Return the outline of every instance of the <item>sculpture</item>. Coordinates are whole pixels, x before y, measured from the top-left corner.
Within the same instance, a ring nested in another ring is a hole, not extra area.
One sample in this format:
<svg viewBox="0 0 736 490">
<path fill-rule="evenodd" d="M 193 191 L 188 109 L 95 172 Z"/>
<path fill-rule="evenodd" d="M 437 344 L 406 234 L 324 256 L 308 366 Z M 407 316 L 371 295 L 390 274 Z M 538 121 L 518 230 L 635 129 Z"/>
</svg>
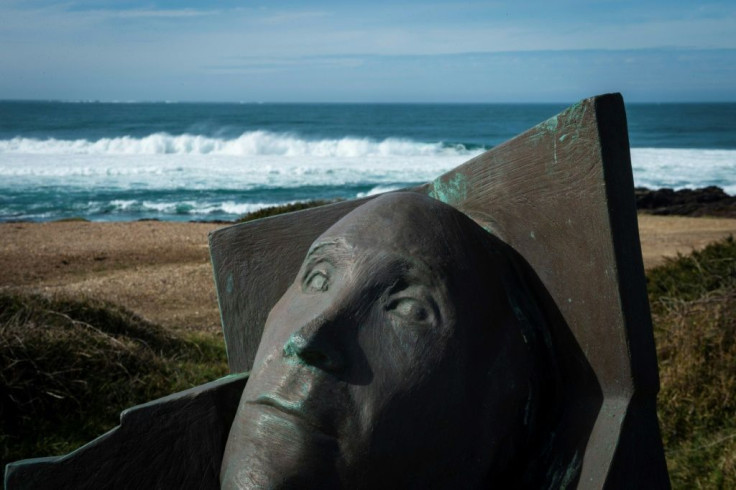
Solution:
<svg viewBox="0 0 736 490">
<path fill-rule="evenodd" d="M 557 378 L 547 326 L 530 289 L 521 276 L 522 266 L 507 246 L 450 206 L 415 193 L 386 194 L 357 208 L 326 231 L 313 244 L 296 279 L 270 313 L 250 378 L 231 429 L 221 472 L 222 488 L 479 488 L 492 484 L 518 488 L 524 479 L 540 484 L 528 471 L 529 463 L 540 457 L 546 413 L 553 413 Z"/>
<path fill-rule="evenodd" d="M 669 488 L 656 414 L 657 370 L 637 230 L 624 107 L 619 94 L 590 98 L 411 192 L 345 202 L 217 230 L 209 238 L 231 376 L 122 412 L 120 426 L 69 455 L 16 462 L 6 466 L 5 488 L 210 488 L 248 486 L 251 482 L 296 487 L 457 486 L 471 488 L 499 482 L 503 487 L 550 488 Z M 332 283 L 327 270 L 297 274 L 314 240 L 313 259 L 319 248 L 345 258 L 337 275 L 347 286 Z M 328 343 L 317 348 L 340 315 L 366 328 L 339 331 L 354 334 L 341 351 Z M 315 308 L 328 312 L 322 322 L 314 311 L 312 323 L 282 322 L 302 315 L 288 309 L 301 302 L 302 287 L 314 292 Z M 404 274 L 417 267 L 412 255 L 439 272 L 431 287 Z M 431 328 L 381 329 L 380 318 Z M 398 268 L 380 268 L 391 247 Z M 376 364 L 387 341 L 392 363 Z M 501 310 L 503 329 L 483 328 L 483 323 L 494 325 Z M 355 274 L 367 271 L 379 278 L 361 282 Z M 398 227 L 386 227 L 384 219 L 394 212 Z M 500 376 L 483 377 L 500 366 L 509 368 Z M 276 304 L 262 343 L 266 317 Z M 425 329 L 441 333 L 429 343 Z M 371 337 L 380 330 L 396 337 Z M 427 195 L 458 210 L 429 201 Z M 439 283 L 443 300 L 434 298 Z"/>
</svg>

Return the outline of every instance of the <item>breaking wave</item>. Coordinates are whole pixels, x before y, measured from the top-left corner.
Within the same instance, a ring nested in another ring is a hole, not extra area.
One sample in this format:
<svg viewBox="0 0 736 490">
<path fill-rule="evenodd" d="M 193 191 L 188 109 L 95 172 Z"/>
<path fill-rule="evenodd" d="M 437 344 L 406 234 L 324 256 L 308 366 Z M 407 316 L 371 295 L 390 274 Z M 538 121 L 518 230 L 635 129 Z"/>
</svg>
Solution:
<svg viewBox="0 0 736 490">
<path fill-rule="evenodd" d="M 190 134 L 174 135 L 166 133 L 156 133 L 140 138 L 126 136 L 100 139 L 92 141 L 86 139 L 68 140 L 50 138 L 42 139 L 19 137 L 0 141 L 0 153 L 45 154 L 131 155 L 177 154 L 184 155 L 206 155 L 316 157 L 412 156 L 438 156 L 467 155 L 477 150 L 468 148 L 461 144 L 450 145 L 440 142 L 428 143 L 398 138 L 387 138 L 380 141 L 368 138 L 350 137 L 311 140 L 294 134 L 258 130 L 243 133 L 238 137 L 229 139 Z"/>
</svg>

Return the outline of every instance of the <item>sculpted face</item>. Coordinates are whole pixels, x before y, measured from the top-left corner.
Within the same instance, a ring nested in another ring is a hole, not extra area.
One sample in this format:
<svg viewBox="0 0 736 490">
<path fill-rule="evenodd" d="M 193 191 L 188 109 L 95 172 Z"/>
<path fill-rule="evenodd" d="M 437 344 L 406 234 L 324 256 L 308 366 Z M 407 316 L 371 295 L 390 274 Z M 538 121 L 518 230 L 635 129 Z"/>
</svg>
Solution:
<svg viewBox="0 0 736 490">
<path fill-rule="evenodd" d="M 499 277 L 503 273 L 502 259 L 480 244 L 484 231 L 455 209 L 417 194 L 397 193 L 376 198 L 344 217 L 313 243 L 294 282 L 272 310 L 230 433 L 221 469 L 222 488 L 471 488 L 486 483 L 502 472 L 522 444 L 532 362 Z"/>
</svg>

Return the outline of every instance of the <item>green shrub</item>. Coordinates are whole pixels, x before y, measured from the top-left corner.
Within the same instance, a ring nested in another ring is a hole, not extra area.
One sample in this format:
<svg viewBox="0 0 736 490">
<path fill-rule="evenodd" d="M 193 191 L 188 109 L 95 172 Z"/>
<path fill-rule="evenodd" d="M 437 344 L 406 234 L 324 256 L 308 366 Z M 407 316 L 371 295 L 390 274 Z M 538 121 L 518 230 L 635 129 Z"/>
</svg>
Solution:
<svg viewBox="0 0 736 490">
<path fill-rule="evenodd" d="M 2 423 L 0 430 L 1 464 L 22 458 L 65 453 L 92 439 L 118 424 L 120 412 L 126 408 L 227 375 L 226 353 L 221 339 L 202 336 L 180 337 L 118 306 L 93 300 L 75 300 L 2 292 L 0 296 L 0 412 Z"/>
<path fill-rule="evenodd" d="M 649 271 L 648 275 L 648 290 L 653 310 L 659 312 L 666 308 L 669 301 L 683 301 L 696 300 L 713 291 L 726 290 L 732 290 L 736 288 L 736 241 L 732 236 L 711 244 L 699 251 L 695 251 L 689 255 L 667 260 L 665 264 Z"/>
<path fill-rule="evenodd" d="M 330 200 L 314 200 L 298 202 L 289 204 L 266 207 L 247 214 L 236 220 L 237 223 L 250 221 L 263 218 L 300 210 L 312 208 L 343 201 L 343 199 L 334 199 Z"/>
<path fill-rule="evenodd" d="M 736 244 L 731 237 L 688 256 L 680 256 L 649 272 L 648 286 L 653 315 L 655 340 L 657 347 L 661 386 L 658 402 L 658 412 L 673 488 L 736 488 Z"/>
</svg>

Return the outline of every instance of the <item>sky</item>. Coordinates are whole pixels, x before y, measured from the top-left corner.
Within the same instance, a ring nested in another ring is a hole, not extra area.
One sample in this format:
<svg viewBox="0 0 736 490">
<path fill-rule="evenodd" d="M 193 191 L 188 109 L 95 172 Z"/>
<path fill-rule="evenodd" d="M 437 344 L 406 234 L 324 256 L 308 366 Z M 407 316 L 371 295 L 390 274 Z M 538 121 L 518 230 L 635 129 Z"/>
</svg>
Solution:
<svg viewBox="0 0 736 490">
<path fill-rule="evenodd" d="M 0 99 L 139 101 L 317 102 L 567 102 L 606 92 L 622 92 L 627 102 L 736 102 L 736 3 L 732 1 L 605 1 L 589 0 L 465 2 L 428 0 L 314 1 L 245 0 L 179 1 L 100 0 L 56 2 L 41 0 L 0 0 Z"/>
</svg>

